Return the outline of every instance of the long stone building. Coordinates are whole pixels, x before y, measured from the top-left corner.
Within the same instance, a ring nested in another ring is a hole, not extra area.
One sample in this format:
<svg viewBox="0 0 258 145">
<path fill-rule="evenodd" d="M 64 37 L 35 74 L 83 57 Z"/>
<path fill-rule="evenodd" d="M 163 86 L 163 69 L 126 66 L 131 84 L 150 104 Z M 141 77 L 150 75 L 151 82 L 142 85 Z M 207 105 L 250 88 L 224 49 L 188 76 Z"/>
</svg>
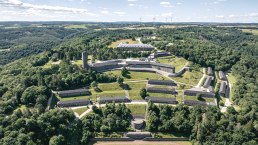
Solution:
<svg viewBox="0 0 258 145">
<path fill-rule="evenodd" d="M 57 106 L 60 107 L 70 107 L 83 106 L 90 105 L 91 104 L 91 100 L 89 99 L 81 99 L 79 100 L 75 100 L 65 101 L 61 101 L 57 102 Z"/>
<path fill-rule="evenodd" d="M 184 91 L 184 95 L 189 96 L 197 96 L 195 95 L 199 94 L 203 97 L 214 98 L 215 97 L 215 93 L 211 92 L 208 92 L 207 89 L 195 88 L 191 88 L 193 89 L 189 89 Z"/>
<path fill-rule="evenodd" d="M 71 90 L 59 91 L 58 94 L 60 97 L 64 97 L 75 96 L 90 95 L 90 91 L 87 89 L 74 89 L 76 90 Z"/>
<path fill-rule="evenodd" d="M 113 103 L 113 102 L 116 103 L 124 103 L 132 101 L 126 97 L 101 97 L 97 99 L 97 102 L 100 104 Z"/>
<path fill-rule="evenodd" d="M 117 47 L 117 49 L 124 51 L 153 51 L 155 49 L 152 45 L 146 44 L 131 44 L 123 43 L 124 42 L 120 43 Z"/>
</svg>

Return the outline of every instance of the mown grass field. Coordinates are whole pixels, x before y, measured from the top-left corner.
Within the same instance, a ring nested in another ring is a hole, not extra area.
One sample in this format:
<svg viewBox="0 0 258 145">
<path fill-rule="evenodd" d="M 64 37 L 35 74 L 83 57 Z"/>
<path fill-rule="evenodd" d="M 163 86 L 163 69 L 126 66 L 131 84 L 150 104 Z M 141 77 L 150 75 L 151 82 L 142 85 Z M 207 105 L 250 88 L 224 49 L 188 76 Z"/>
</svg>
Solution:
<svg viewBox="0 0 258 145">
<path fill-rule="evenodd" d="M 84 107 L 80 108 L 74 109 L 72 110 L 77 113 L 79 116 L 83 113 L 88 110 L 88 107 Z"/>
<path fill-rule="evenodd" d="M 177 82 L 188 84 L 193 86 L 197 85 L 199 81 L 202 77 L 202 71 L 200 70 L 198 71 L 194 70 L 190 71 L 192 72 L 186 71 L 182 76 L 178 77 L 173 77 L 172 79 L 176 81 Z"/>
<path fill-rule="evenodd" d="M 123 40 L 119 40 L 111 43 L 113 44 L 109 45 L 109 47 L 114 48 L 118 47 L 116 46 L 118 45 L 122 42 L 125 42 L 129 44 L 139 44 L 139 41 L 135 40 L 135 41 L 131 39 L 121 39 Z"/>
<path fill-rule="evenodd" d="M 127 107 L 131 110 L 131 114 L 136 115 L 144 115 L 146 111 L 146 105 L 142 105 L 135 104 L 131 105 L 127 105 Z"/>
<path fill-rule="evenodd" d="M 142 100 L 141 96 L 140 95 L 140 91 L 141 89 L 146 87 L 146 82 L 134 83 L 135 82 L 131 83 L 127 83 L 129 87 L 128 93 L 129 92 L 130 99 L 135 100 Z"/>
<path fill-rule="evenodd" d="M 159 62 L 164 64 L 168 64 L 173 66 L 175 67 L 175 71 L 177 72 L 185 66 L 185 65 L 188 61 L 185 59 L 181 57 L 172 56 L 168 56 L 166 57 L 161 57 L 157 59 L 158 61 Z"/>
<path fill-rule="evenodd" d="M 124 81 L 135 81 L 146 80 L 150 79 L 161 80 L 168 80 L 167 78 L 162 76 L 162 75 L 156 73 L 144 72 L 140 72 L 130 71 L 128 75 L 128 77 L 124 77 Z M 116 71 L 112 71 L 106 72 L 107 74 L 112 75 L 118 76 L 122 77 L 121 72 L 120 70 L 114 70 Z"/>
<path fill-rule="evenodd" d="M 244 32 L 251 33 L 254 35 L 258 35 L 258 30 L 256 29 L 257 30 L 251 29 L 240 29 Z"/>
<path fill-rule="evenodd" d="M 228 73 L 228 76 L 227 77 L 229 82 L 231 86 L 229 87 L 231 87 L 230 90 L 230 99 L 232 99 L 233 95 L 234 97 L 233 91 L 232 91 L 236 82 L 236 78 L 234 77 L 232 73 Z"/>
</svg>

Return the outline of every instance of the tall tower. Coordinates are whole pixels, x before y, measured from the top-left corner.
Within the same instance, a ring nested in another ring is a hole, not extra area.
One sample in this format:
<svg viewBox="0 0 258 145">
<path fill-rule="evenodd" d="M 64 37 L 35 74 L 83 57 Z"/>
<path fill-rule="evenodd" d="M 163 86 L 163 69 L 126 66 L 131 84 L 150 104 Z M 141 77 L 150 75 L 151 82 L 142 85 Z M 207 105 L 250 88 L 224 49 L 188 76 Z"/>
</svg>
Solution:
<svg viewBox="0 0 258 145">
<path fill-rule="evenodd" d="M 88 60 L 88 56 L 87 52 L 82 52 L 82 65 L 83 69 L 88 70 L 89 69 Z"/>
</svg>

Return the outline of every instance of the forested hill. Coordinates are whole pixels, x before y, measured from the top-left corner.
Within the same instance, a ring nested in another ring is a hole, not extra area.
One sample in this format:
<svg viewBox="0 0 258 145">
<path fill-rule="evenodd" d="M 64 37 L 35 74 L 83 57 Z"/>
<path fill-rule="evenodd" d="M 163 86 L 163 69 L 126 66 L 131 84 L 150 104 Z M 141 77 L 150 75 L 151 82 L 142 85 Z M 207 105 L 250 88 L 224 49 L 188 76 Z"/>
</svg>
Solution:
<svg viewBox="0 0 258 145">
<path fill-rule="evenodd" d="M 23 28 L 18 28 L 6 29 L 0 28 L 0 65 L 6 64 L 18 59 L 35 54 L 37 54 L 44 51 L 49 50 L 61 43 L 66 37 L 78 32 L 78 30 L 61 28 L 57 27 L 21 27 Z"/>
</svg>

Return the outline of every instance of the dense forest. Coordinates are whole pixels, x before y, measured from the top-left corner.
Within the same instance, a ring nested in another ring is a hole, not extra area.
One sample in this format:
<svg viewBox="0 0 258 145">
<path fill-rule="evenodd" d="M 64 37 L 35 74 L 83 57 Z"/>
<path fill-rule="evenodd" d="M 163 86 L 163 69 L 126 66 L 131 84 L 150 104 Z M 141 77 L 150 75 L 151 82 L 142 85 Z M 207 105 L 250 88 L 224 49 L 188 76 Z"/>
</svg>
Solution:
<svg viewBox="0 0 258 145">
<path fill-rule="evenodd" d="M 190 108 L 180 105 L 176 107 L 149 105 L 147 129 L 151 131 L 170 132 L 183 132 L 189 135 L 193 142 L 201 144 L 238 144 L 253 145 L 257 144 L 258 128 L 258 60 L 258 37 L 249 33 L 245 33 L 235 28 L 207 27 L 191 27 L 172 29 L 136 30 L 92 30 L 68 29 L 56 28 L 25 28 L 10 30 L 0 29 L 1 49 L 10 48 L 10 51 L 0 52 L 0 101 L 0 144 L 31 144 L 56 144 L 84 144 L 99 131 L 106 133 L 124 131 L 128 129 L 130 112 L 125 105 L 109 105 L 102 109 L 95 108 L 92 114 L 80 120 L 76 120 L 74 115 L 71 111 L 57 109 L 46 111 L 47 100 L 52 95 L 52 91 L 63 90 L 76 87 L 88 86 L 94 81 L 102 83 L 107 82 L 115 82 L 116 78 L 91 71 L 86 71 L 71 63 L 72 60 L 81 58 L 81 52 L 86 51 L 96 59 L 101 60 L 119 58 L 147 56 L 147 53 L 127 52 L 121 52 L 107 47 L 114 41 L 129 38 L 142 37 L 142 42 L 152 44 L 161 50 L 165 50 L 199 64 L 205 67 L 210 66 L 217 70 L 231 70 L 237 81 L 233 91 L 233 104 L 239 106 L 239 111 L 230 106 L 225 113 L 221 113 L 218 108 L 214 107 L 203 108 L 199 107 Z M 42 67 L 53 58 L 62 60 L 61 64 L 46 68 Z M 154 40 L 149 36 L 155 36 Z"/>
</svg>

